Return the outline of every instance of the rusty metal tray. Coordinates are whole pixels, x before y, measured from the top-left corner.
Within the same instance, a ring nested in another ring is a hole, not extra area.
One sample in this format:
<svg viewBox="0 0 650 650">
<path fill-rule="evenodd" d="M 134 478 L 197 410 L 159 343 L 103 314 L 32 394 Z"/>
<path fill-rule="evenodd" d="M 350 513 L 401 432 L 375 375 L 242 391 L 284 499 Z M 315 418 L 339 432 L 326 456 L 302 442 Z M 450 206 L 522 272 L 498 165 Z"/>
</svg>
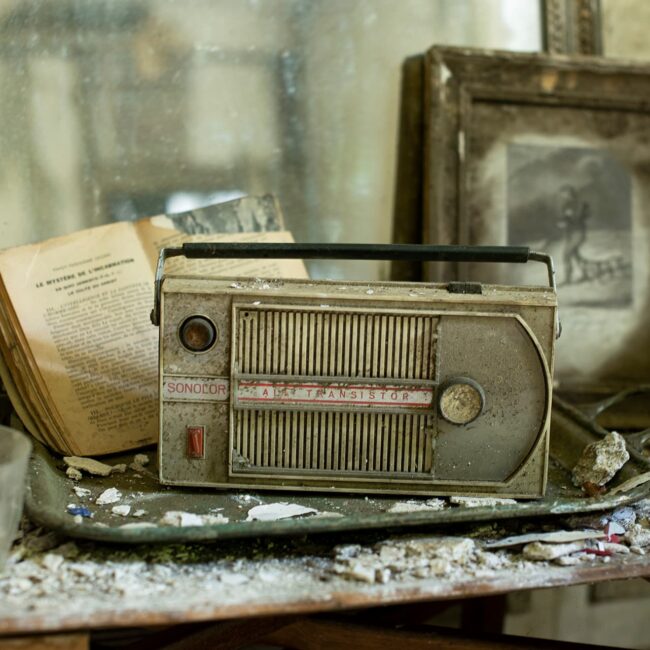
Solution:
<svg viewBox="0 0 650 650">
<path fill-rule="evenodd" d="M 481 506 L 471 508 L 447 504 L 444 509 L 412 512 L 390 512 L 391 507 L 400 502 L 426 502 L 426 498 L 367 496 L 297 492 L 251 492 L 169 488 L 157 482 L 155 450 L 147 452 L 152 461 L 145 472 L 128 471 L 105 478 L 91 477 L 77 483 L 66 477 L 61 460 L 37 442 L 30 464 L 26 502 L 26 513 L 35 523 L 73 537 L 120 543 L 161 543 L 199 541 L 278 535 L 298 535 L 344 531 L 395 528 L 537 516 L 562 515 L 597 511 L 622 506 L 650 496 L 650 482 L 618 494 L 587 498 L 570 481 L 570 471 L 585 445 L 603 435 L 605 431 L 566 403 L 555 398 L 553 411 L 549 478 L 546 498 L 509 505 Z M 267 521 L 246 521 L 249 509 L 257 505 L 279 502 L 297 504 L 317 510 L 322 515 Z M 228 523 L 177 527 L 157 523 L 167 511 L 183 511 L 202 515 L 218 513 L 228 518 Z M 120 503 L 132 505 L 132 512 L 142 508 L 147 513 L 138 519 L 112 514 L 112 505 L 96 506 L 94 499 L 108 487 L 116 487 L 124 495 Z M 628 443 L 631 459 L 615 478 L 612 487 L 648 471 L 650 462 L 632 443 Z M 83 518 L 80 524 L 67 511 L 68 504 L 86 505 L 92 512 L 92 518 Z M 132 454 L 109 458 L 109 464 L 132 462 Z M 82 500 L 74 492 L 75 484 L 92 492 Z"/>
</svg>

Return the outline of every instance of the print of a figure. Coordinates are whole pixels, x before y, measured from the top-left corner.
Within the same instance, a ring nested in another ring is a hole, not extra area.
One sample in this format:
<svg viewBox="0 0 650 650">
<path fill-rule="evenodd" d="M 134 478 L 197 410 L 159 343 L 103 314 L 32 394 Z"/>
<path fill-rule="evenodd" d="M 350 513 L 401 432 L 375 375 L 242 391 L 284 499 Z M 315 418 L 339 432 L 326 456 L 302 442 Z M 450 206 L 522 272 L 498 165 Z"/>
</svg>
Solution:
<svg viewBox="0 0 650 650">
<path fill-rule="evenodd" d="M 563 234 L 564 249 L 563 254 L 565 285 L 585 280 L 585 259 L 581 252 L 587 238 L 587 223 L 590 217 L 589 205 L 579 199 L 575 188 L 571 185 L 564 185 L 559 192 L 560 214 L 557 223 L 558 227 Z M 578 279 L 574 273 L 579 271 L 582 276 Z"/>
</svg>

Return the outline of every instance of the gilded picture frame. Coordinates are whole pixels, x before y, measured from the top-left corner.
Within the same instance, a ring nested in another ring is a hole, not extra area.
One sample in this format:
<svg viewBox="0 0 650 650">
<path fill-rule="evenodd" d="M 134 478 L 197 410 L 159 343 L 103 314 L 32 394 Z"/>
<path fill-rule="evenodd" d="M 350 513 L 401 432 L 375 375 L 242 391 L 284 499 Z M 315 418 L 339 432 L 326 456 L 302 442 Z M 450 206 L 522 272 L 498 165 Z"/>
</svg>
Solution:
<svg viewBox="0 0 650 650">
<path fill-rule="evenodd" d="M 558 292 L 563 333 L 557 348 L 555 377 L 561 389 L 590 391 L 606 385 L 613 390 L 650 380 L 650 69 L 641 65 L 587 57 L 573 57 L 436 47 L 427 52 L 425 68 L 425 148 L 423 241 L 431 243 L 488 244 L 515 244 L 544 249 L 555 257 L 558 273 Z M 447 266 L 428 270 L 429 279 L 471 279 L 497 283 L 542 284 L 545 278 L 532 276 L 526 267 Z"/>
</svg>

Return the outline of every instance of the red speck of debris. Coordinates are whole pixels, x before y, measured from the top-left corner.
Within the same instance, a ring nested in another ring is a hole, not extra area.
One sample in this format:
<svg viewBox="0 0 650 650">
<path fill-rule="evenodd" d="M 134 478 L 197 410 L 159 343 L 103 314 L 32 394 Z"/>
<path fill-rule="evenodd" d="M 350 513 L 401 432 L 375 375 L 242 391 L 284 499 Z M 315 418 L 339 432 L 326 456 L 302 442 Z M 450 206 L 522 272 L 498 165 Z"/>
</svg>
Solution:
<svg viewBox="0 0 650 650">
<path fill-rule="evenodd" d="M 599 486 L 591 482 L 585 482 L 582 486 L 582 488 L 586 493 L 589 497 L 596 497 L 604 493 L 606 489 L 602 486 Z"/>
<path fill-rule="evenodd" d="M 583 550 L 585 553 L 594 554 L 594 555 L 603 557 L 606 556 L 612 556 L 614 553 L 610 550 L 602 550 L 594 548 L 587 548 Z"/>
</svg>

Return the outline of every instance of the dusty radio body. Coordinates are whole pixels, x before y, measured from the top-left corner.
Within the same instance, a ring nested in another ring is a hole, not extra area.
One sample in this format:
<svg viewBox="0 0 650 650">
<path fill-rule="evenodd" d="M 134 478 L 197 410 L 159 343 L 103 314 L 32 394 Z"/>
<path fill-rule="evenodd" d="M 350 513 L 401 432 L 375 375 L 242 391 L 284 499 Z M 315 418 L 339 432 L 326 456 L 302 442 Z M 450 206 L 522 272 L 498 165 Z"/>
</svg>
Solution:
<svg viewBox="0 0 650 650">
<path fill-rule="evenodd" d="M 446 284 L 264 280 L 163 276 L 161 256 L 153 321 L 160 327 L 160 479 L 163 484 L 231 488 L 331 490 L 366 493 L 499 495 L 526 498 L 540 497 L 544 494 L 547 471 L 554 345 L 558 320 L 554 287 L 512 287 L 454 283 Z"/>
</svg>

